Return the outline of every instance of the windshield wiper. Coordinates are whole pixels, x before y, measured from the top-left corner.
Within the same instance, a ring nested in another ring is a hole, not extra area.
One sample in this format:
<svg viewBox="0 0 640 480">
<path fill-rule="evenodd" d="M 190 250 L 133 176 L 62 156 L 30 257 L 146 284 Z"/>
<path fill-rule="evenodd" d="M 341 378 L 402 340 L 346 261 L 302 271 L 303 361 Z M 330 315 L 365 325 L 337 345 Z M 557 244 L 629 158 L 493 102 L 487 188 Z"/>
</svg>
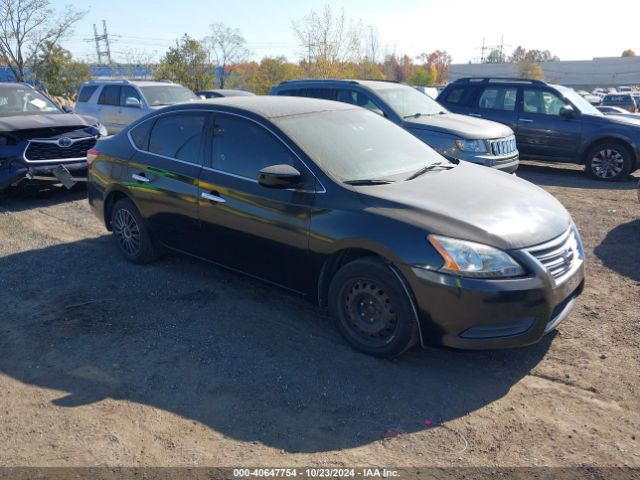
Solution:
<svg viewBox="0 0 640 480">
<path fill-rule="evenodd" d="M 350 185 L 357 186 L 378 185 L 389 184 L 394 182 L 393 180 L 377 179 L 360 179 L 356 180 L 347 180 L 342 183 Z"/>
<path fill-rule="evenodd" d="M 418 118 L 421 116 L 430 116 L 434 114 L 422 113 L 418 113 L 420 112 L 409 115 L 407 115 L 403 116 L 403 119 L 414 118 Z"/>
<path fill-rule="evenodd" d="M 448 169 L 453 168 L 453 165 L 446 165 L 441 162 L 436 162 L 434 163 L 429 165 L 422 168 L 414 173 L 410 176 L 405 179 L 405 181 L 408 181 L 416 178 L 422 175 L 427 172 L 437 168 L 441 168 Z"/>
</svg>

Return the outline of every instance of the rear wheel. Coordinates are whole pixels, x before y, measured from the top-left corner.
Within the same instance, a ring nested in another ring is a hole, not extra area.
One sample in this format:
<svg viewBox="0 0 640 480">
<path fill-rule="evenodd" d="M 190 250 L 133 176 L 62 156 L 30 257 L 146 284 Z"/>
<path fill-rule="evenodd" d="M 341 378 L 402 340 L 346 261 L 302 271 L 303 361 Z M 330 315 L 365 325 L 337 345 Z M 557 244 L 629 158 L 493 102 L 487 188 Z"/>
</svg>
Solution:
<svg viewBox="0 0 640 480">
<path fill-rule="evenodd" d="M 371 355 L 383 357 L 393 357 L 401 354 L 414 346 L 418 339 L 418 329 L 411 301 L 400 282 L 388 266 L 375 257 L 366 257 L 349 263 L 340 269 L 332 279 L 329 289 L 329 305 L 339 331 L 354 348 Z"/>
<path fill-rule="evenodd" d="M 120 250 L 126 259 L 134 263 L 143 264 L 153 261 L 157 255 L 150 233 L 144 220 L 136 207 L 131 200 L 127 198 L 123 198 L 116 203 L 112 211 L 111 222 L 113 233 Z"/>
<path fill-rule="evenodd" d="M 592 148 L 587 154 L 585 165 L 586 172 L 590 177 L 598 180 L 613 181 L 618 181 L 627 177 L 632 170 L 634 164 L 632 156 L 628 148 L 621 144 L 617 143 L 603 143 Z"/>
</svg>

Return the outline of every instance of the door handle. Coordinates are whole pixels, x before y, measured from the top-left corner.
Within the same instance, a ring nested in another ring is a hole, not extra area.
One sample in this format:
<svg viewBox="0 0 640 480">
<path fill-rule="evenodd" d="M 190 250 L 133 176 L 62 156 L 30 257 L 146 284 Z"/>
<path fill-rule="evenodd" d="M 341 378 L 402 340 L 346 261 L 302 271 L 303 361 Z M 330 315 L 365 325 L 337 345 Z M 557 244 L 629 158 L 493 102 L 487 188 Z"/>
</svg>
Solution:
<svg viewBox="0 0 640 480">
<path fill-rule="evenodd" d="M 144 175 L 142 174 L 132 174 L 132 178 L 137 181 L 143 183 L 149 183 L 150 181 L 151 180 Z"/>
<path fill-rule="evenodd" d="M 202 192 L 201 195 L 202 198 L 215 203 L 226 203 L 226 200 L 222 197 L 218 195 L 216 195 L 217 192 L 210 193 L 206 192 Z"/>
<path fill-rule="evenodd" d="M 473 113 L 469 113 L 469 116 L 480 118 L 482 118 L 482 115 L 481 114 Z"/>
<path fill-rule="evenodd" d="M 524 123 L 533 123 L 533 120 L 531 119 L 522 118 L 518 120 L 521 122 Z"/>
</svg>

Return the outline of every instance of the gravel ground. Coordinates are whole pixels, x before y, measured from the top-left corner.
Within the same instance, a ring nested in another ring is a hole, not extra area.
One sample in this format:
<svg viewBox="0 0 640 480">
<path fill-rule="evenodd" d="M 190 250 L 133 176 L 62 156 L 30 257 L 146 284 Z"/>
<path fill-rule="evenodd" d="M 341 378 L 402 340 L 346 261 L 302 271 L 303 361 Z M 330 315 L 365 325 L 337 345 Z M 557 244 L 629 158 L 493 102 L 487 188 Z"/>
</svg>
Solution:
<svg viewBox="0 0 640 480">
<path fill-rule="evenodd" d="M 419 348 L 394 361 L 374 359 L 350 350 L 334 329 L 326 312 L 296 296 L 245 277 L 183 257 L 169 256 L 144 268 L 124 262 L 103 226 L 90 214 L 84 190 L 57 190 L 0 198 L 0 466 L 446 466 L 623 465 L 640 467 L 640 209 L 634 181 L 613 184 L 590 181 L 575 167 L 528 163 L 518 173 L 546 189 L 567 206 L 581 232 L 587 254 L 587 285 L 574 310 L 557 331 L 535 346 L 513 350 L 477 352 Z"/>
</svg>

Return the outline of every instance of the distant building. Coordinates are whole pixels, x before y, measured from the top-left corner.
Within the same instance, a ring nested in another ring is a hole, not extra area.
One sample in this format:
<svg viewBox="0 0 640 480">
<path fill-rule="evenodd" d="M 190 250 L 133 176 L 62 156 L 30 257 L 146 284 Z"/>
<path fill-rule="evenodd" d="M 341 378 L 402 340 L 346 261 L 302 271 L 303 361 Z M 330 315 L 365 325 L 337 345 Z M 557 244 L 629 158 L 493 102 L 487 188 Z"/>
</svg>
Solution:
<svg viewBox="0 0 640 480">
<path fill-rule="evenodd" d="M 557 61 L 540 63 L 547 82 L 559 84 L 578 89 L 592 90 L 597 87 L 614 87 L 640 85 L 640 57 L 599 57 L 592 60 L 576 61 Z M 519 76 L 518 64 L 450 64 L 448 78 L 450 82 L 463 77 L 515 77 Z"/>
</svg>

